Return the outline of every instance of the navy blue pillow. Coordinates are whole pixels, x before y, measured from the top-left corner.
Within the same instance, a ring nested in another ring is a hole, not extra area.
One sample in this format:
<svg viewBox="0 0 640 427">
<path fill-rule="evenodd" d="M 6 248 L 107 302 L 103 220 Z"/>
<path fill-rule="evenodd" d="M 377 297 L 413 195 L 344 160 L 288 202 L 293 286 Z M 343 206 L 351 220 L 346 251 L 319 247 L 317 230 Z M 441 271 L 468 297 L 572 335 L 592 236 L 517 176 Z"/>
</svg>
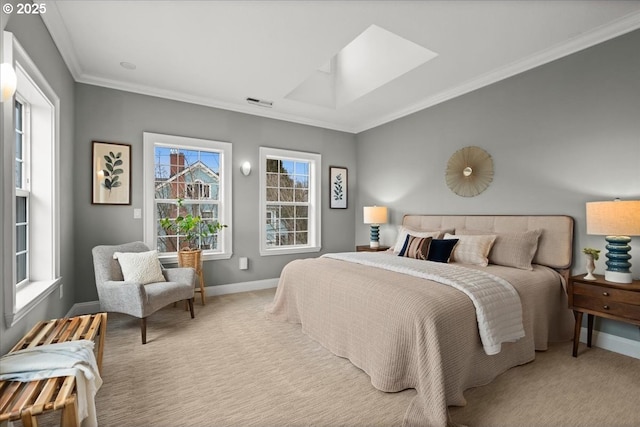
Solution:
<svg viewBox="0 0 640 427">
<path fill-rule="evenodd" d="M 437 262 L 448 263 L 452 252 L 459 239 L 433 239 L 430 246 L 428 255 L 427 260 Z"/>
</svg>

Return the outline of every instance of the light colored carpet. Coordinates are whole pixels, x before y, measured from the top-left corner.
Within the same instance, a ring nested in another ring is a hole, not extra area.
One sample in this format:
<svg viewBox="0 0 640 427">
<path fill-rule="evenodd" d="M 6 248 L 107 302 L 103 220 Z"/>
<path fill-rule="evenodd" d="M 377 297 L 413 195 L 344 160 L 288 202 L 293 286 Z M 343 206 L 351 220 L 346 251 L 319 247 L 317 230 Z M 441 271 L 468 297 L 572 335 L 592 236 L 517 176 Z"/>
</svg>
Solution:
<svg viewBox="0 0 640 427">
<path fill-rule="evenodd" d="M 384 393 L 373 388 L 367 375 L 346 360 L 335 356 L 302 333 L 300 326 L 266 320 L 263 307 L 273 299 L 274 289 L 209 298 L 206 306 L 196 305 L 196 318 L 192 320 L 182 307 L 167 307 L 148 318 L 148 345 L 141 345 L 138 319 L 110 313 L 103 366 L 103 383 L 96 400 L 99 426 L 400 426 L 405 411 L 415 394 L 414 389 L 396 393 Z M 508 371 L 489 385 L 469 390 L 465 394 L 469 403 L 466 407 L 450 408 L 453 421 L 475 427 L 520 426 L 614 426 L 625 427 L 640 426 L 640 361 L 596 348 L 586 350 L 583 346 L 578 358 L 571 357 L 571 343 L 554 344 L 549 351 L 538 353 L 534 362 Z"/>
</svg>

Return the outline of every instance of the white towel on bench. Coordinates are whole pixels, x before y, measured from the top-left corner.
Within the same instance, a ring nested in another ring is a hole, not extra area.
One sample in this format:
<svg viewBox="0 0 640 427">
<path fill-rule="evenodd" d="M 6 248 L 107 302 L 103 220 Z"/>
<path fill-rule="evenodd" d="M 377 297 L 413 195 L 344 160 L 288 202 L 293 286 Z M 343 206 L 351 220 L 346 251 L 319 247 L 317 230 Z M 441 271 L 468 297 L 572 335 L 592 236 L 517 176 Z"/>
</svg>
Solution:
<svg viewBox="0 0 640 427">
<path fill-rule="evenodd" d="M 94 342 L 87 340 L 72 341 L 38 346 L 6 354 L 0 358 L 0 380 L 8 380 L 24 382 L 50 378 L 74 375 L 76 380 L 78 417 L 82 423 L 82 427 L 97 427 L 97 416 L 95 408 L 95 396 L 102 383 L 94 352 Z"/>
</svg>

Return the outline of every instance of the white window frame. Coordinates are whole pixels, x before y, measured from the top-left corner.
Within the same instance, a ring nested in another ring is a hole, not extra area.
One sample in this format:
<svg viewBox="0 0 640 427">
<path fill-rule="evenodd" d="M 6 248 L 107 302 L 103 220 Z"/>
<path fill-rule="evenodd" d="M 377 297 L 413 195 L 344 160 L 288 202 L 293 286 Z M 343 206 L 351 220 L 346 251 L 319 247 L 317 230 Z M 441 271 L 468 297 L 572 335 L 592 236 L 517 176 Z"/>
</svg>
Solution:
<svg viewBox="0 0 640 427">
<path fill-rule="evenodd" d="M 60 262 L 59 166 L 60 122 L 60 100 L 38 68 L 12 34 L 5 31 L 3 35 L 3 56 L 1 60 L 13 65 L 17 76 L 17 90 L 15 96 L 28 106 L 28 117 L 25 129 L 27 142 L 31 147 L 28 171 L 30 180 L 29 225 L 29 280 L 16 286 L 16 221 L 15 136 L 14 99 L 2 103 L 2 118 L 4 131 L 2 135 L 3 168 L 2 191 L 3 210 L 2 239 L 5 243 L 1 253 L 4 266 L 2 274 L 3 307 L 6 327 L 10 328 L 23 318 L 36 306 L 62 285 Z"/>
<path fill-rule="evenodd" d="M 265 256 L 320 252 L 321 248 L 321 173 L 321 154 L 266 147 L 260 147 L 259 151 L 260 163 L 260 215 L 259 219 L 260 241 L 260 255 Z M 309 162 L 309 194 L 308 227 L 308 243 L 304 245 L 273 247 L 267 246 L 267 206 L 266 193 L 267 175 L 266 164 L 267 159 L 294 160 Z"/>
<path fill-rule="evenodd" d="M 31 123 L 30 104 L 17 92 L 14 100 L 14 114 L 13 118 L 16 137 L 19 130 L 15 128 L 15 103 L 18 102 L 22 105 L 22 128 L 20 129 L 22 136 L 21 171 L 22 183 L 15 182 L 15 197 L 24 197 L 26 200 L 26 243 L 24 252 L 26 253 L 26 278 L 21 281 L 17 280 L 18 269 L 16 265 L 16 276 L 15 285 L 18 293 L 22 287 L 27 286 L 30 282 L 30 261 L 29 248 L 30 244 L 29 240 L 30 232 L 29 227 L 30 217 L 30 182 L 31 170 L 30 172 L 31 144 L 30 131 Z M 15 164 L 16 170 L 18 161 L 18 153 L 16 150 Z M 17 263 L 18 250 L 15 253 Z M 18 224 L 16 219 L 15 225 L 17 229 Z M 18 239 L 16 231 L 16 244 Z"/>
<path fill-rule="evenodd" d="M 156 146 L 176 147 L 186 149 L 212 151 L 219 151 L 221 155 L 219 181 L 219 195 L 218 222 L 229 226 L 220 231 L 218 243 L 218 250 L 203 250 L 202 260 L 230 259 L 232 254 L 232 143 L 217 141 L 154 133 L 144 131 L 143 136 L 143 201 L 144 241 L 150 248 L 157 249 L 157 237 L 156 232 L 157 219 L 157 211 L 155 203 L 155 161 L 154 154 Z M 161 261 L 165 263 L 177 263 L 177 253 L 160 255 Z"/>
</svg>

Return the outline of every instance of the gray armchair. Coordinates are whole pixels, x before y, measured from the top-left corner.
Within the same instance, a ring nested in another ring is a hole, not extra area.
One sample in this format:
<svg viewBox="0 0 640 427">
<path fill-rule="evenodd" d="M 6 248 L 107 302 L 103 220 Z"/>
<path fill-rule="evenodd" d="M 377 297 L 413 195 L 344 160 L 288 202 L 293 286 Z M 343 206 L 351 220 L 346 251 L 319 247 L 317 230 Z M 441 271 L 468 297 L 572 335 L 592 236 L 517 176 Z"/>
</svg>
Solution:
<svg viewBox="0 0 640 427">
<path fill-rule="evenodd" d="M 118 260 L 113 258 L 114 252 L 145 252 L 150 250 L 143 242 L 134 242 L 120 245 L 103 245 L 94 247 L 92 251 L 96 283 L 101 309 L 107 312 L 115 312 L 127 314 L 141 319 L 141 325 L 142 344 L 146 344 L 146 318 L 153 313 L 169 304 L 183 300 L 187 301 L 192 319 L 194 317 L 193 299 L 196 274 L 193 268 L 176 268 L 162 269 L 166 282 L 151 283 L 143 285 L 139 283 L 125 281 Z"/>
</svg>

